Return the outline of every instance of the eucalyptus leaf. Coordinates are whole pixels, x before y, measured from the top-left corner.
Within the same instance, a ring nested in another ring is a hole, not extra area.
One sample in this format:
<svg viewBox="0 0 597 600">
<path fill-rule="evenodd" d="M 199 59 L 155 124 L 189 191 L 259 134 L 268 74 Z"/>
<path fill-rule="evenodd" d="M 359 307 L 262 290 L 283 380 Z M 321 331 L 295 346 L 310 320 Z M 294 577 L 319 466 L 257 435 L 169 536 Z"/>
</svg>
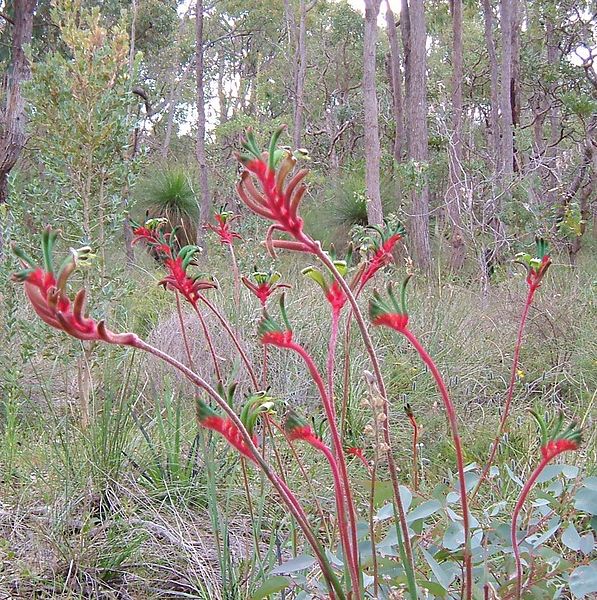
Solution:
<svg viewBox="0 0 597 600">
<path fill-rule="evenodd" d="M 593 490 L 588 487 L 586 485 L 576 492 L 574 505 L 576 509 L 593 515 L 597 515 L 597 490 Z"/>
<path fill-rule="evenodd" d="M 561 540 L 564 545 L 570 549 L 574 551 L 579 551 L 581 547 L 582 543 L 581 537 L 575 527 L 573 523 L 570 523 L 561 536 Z"/>
<path fill-rule="evenodd" d="M 261 600 L 271 595 L 281 591 L 291 585 L 291 581 L 289 578 L 281 576 L 275 576 L 266 580 L 256 591 L 251 597 L 251 600 Z"/>
<path fill-rule="evenodd" d="M 592 561 L 589 565 L 577 567 L 570 575 L 569 583 L 570 589 L 574 596 L 579 599 L 586 598 L 590 595 L 597 593 L 597 561 Z"/>
<path fill-rule="evenodd" d="M 431 500 L 421 504 L 412 511 L 407 514 L 407 522 L 412 523 L 419 520 L 424 519 L 434 514 L 440 510 L 442 506 L 438 500 Z"/>
<path fill-rule="evenodd" d="M 422 552 L 434 575 L 440 584 L 444 589 L 446 593 L 454 577 L 450 572 L 437 562 L 434 558 L 428 551 L 421 547 L 421 552 Z"/>
<path fill-rule="evenodd" d="M 288 574 L 307 569 L 313 566 L 317 562 L 315 558 L 307 555 L 300 555 L 285 562 L 271 570 L 270 574 L 274 575 L 281 574 Z"/>
</svg>

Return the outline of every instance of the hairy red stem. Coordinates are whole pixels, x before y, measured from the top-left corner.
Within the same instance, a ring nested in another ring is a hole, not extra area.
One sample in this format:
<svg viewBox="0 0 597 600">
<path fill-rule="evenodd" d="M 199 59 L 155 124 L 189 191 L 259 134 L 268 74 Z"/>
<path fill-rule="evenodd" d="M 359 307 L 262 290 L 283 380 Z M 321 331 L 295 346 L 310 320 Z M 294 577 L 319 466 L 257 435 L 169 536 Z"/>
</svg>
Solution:
<svg viewBox="0 0 597 600">
<path fill-rule="evenodd" d="M 537 287 L 530 284 L 526 300 L 519 324 L 512 365 L 510 380 L 500 422 L 496 436 L 492 444 L 490 454 L 478 481 L 471 495 L 471 499 L 474 498 L 483 482 L 487 476 L 495 458 L 500 440 L 504 432 L 507 420 L 509 416 L 511 406 L 518 367 L 523 335 L 528 315 Z"/>
<path fill-rule="evenodd" d="M 345 457 L 339 434 L 335 420 L 332 402 L 327 393 L 324 382 L 312 358 L 304 348 L 295 342 L 291 342 L 287 347 L 298 353 L 304 361 L 319 391 L 329 424 L 335 457 L 339 465 L 341 480 L 345 498 L 339 498 L 340 503 L 346 501 L 348 511 L 350 527 L 350 546 L 345 549 L 345 556 L 350 566 L 351 578 L 353 582 L 353 592 L 359 597 L 360 582 L 358 565 L 359 565 L 357 534 L 356 530 L 356 516 L 353 497 L 348 476 Z"/>
<path fill-rule="evenodd" d="M 135 336 L 129 345 L 149 353 L 169 364 L 181 372 L 193 383 L 206 392 L 227 415 L 239 431 L 253 458 L 263 471 L 274 487 L 296 520 L 316 555 L 330 592 L 331 599 L 345 600 L 345 596 L 327 558 L 308 523 L 308 519 L 297 498 L 284 482 L 275 473 L 261 455 L 243 424 L 232 408 L 228 404 L 207 382 L 179 361 L 164 352 Z"/>
<path fill-rule="evenodd" d="M 524 540 L 517 541 L 517 523 L 518 517 L 528 495 L 542 471 L 548 464 L 551 457 L 543 457 L 542 459 L 529 478 L 522 489 L 513 511 L 511 525 L 511 541 L 515 559 L 516 569 L 515 596 L 516 600 L 520 600 L 522 591 L 522 584 L 523 570 L 520 556 L 519 543 Z"/>
<path fill-rule="evenodd" d="M 407 327 L 400 331 L 409 341 L 416 350 L 433 375 L 441 396 L 443 400 L 449 423 L 455 449 L 459 482 L 459 487 L 462 510 L 465 544 L 464 553 L 465 575 L 465 596 L 468 600 L 472 599 L 472 561 L 470 543 L 470 517 L 468 505 L 461 440 L 458 430 L 458 424 L 455 410 L 444 381 L 436 365 L 431 357 L 415 336 Z"/>
<path fill-rule="evenodd" d="M 217 378 L 220 383 L 223 383 L 223 381 L 219 365 L 219 363 L 208 326 L 199 308 L 196 303 L 191 304 L 197 316 L 205 338 L 212 360 Z"/>
<path fill-rule="evenodd" d="M 236 335 L 225 318 L 211 302 L 204 296 L 200 294 L 200 299 L 212 312 L 218 319 L 229 335 L 234 344 L 237 349 L 251 379 L 255 390 L 259 389 L 259 384 L 252 365 L 241 344 Z"/>
<path fill-rule="evenodd" d="M 334 422 L 336 419 L 336 414 L 334 400 L 334 370 L 335 356 L 337 344 L 339 325 L 340 311 L 333 309 L 332 312 L 332 317 L 330 338 L 328 346 L 328 352 L 326 366 L 327 374 L 328 394 L 330 398 L 333 412 Z"/>
<path fill-rule="evenodd" d="M 365 320 L 358 304 L 356 298 L 348 284 L 339 272 L 333 262 L 323 250 L 319 244 L 315 244 L 315 253 L 319 259 L 330 271 L 345 293 L 352 308 L 353 315 L 358 326 L 373 369 L 379 393 L 384 401 L 383 412 L 386 418 L 382 426 L 384 442 L 388 449 L 387 454 L 388 467 L 392 486 L 394 502 L 398 513 L 400 534 L 403 542 L 399 545 L 401 555 L 407 576 L 409 592 L 413 598 L 417 598 L 417 588 L 416 584 L 413 554 L 404 507 L 400 494 L 398 472 L 392 450 L 392 443 L 389 430 L 389 417 L 387 393 L 378 358 Z"/>
</svg>

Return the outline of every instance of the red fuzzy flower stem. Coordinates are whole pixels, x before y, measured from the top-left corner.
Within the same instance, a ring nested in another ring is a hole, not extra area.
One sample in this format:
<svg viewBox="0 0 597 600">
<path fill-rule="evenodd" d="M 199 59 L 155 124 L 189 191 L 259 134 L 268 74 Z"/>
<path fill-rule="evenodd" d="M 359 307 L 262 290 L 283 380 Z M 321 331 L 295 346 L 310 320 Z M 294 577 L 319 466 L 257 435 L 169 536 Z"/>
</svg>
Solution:
<svg viewBox="0 0 597 600">
<path fill-rule="evenodd" d="M 240 273 L 233 245 L 232 243 L 228 244 L 230 252 L 232 269 L 233 270 L 234 290 L 234 302 L 237 314 L 237 319 L 240 318 Z"/>
<path fill-rule="evenodd" d="M 517 541 L 517 525 L 518 517 L 529 493 L 534 485 L 537 479 L 543 470 L 548 464 L 552 457 L 548 456 L 545 455 L 532 473 L 522 489 L 513 511 L 511 525 L 511 542 L 514 554 L 516 567 L 515 596 L 516 600 L 521 600 L 523 570 L 520 557 L 519 544 L 522 540 Z"/>
<path fill-rule="evenodd" d="M 529 311 L 532 304 L 535 292 L 538 286 L 530 285 L 526 300 L 519 324 L 512 365 L 510 380 L 500 422 L 496 436 L 492 444 L 490 454 L 485 466 L 475 487 L 471 494 L 471 499 L 474 498 L 484 480 L 487 476 L 495 458 L 500 440 L 504 432 L 506 424 L 510 411 L 518 367 L 523 335 Z"/>
<path fill-rule="evenodd" d="M 319 391 L 329 424 L 335 457 L 339 466 L 342 486 L 345 498 L 340 498 L 341 503 L 345 500 L 347 505 L 350 525 L 351 548 L 346 549 L 346 558 L 351 567 L 351 576 L 353 580 L 353 591 L 359 598 L 360 581 L 358 570 L 359 559 L 358 554 L 358 545 L 356 525 L 356 516 L 353 497 L 348 476 L 345 458 L 334 414 L 332 403 L 327 393 L 324 382 L 312 358 L 304 348 L 295 342 L 290 342 L 287 347 L 298 353 L 304 361 Z"/>
<path fill-rule="evenodd" d="M 169 364 L 178 370 L 193 383 L 205 391 L 228 416 L 230 420 L 237 428 L 253 459 L 261 468 L 293 515 L 314 552 L 320 565 L 332 599 L 345 600 L 345 595 L 322 548 L 314 534 L 305 513 L 296 497 L 279 477 L 274 473 L 269 465 L 260 454 L 251 437 L 237 415 L 224 399 L 203 379 L 184 365 L 166 353 L 134 336 L 128 345 L 147 352 Z"/>
<path fill-rule="evenodd" d="M 338 521 L 340 534 L 347 564 L 351 565 L 350 569 L 354 594 L 358 597 L 359 583 L 359 574 L 358 563 L 354 563 L 355 554 L 351 549 L 351 545 L 347 528 L 348 524 L 346 514 L 343 489 L 344 488 L 337 460 L 329 448 L 320 440 L 313 436 L 305 441 L 321 452 L 326 458 L 330 466 L 334 481 L 336 505 L 338 513 Z"/>
<path fill-rule="evenodd" d="M 456 413 L 452 402 L 449 396 L 447 388 L 439 371 L 433 360 L 415 336 L 407 327 L 399 331 L 408 339 L 432 373 L 443 400 L 452 435 L 456 456 L 463 521 L 465 544 L 464 554 L 465 572 L 465 596 L 468 600 L 472 599 L 472 561 L 470 543 L 470 518 L 467 497 L 461 439 L 459 434 Z"/>
<path fill-rule="evenodd" d="M 207 306 L 220 322 L 229 335 L 233 343 L 237 349 L 251 379 L 254 389 L 258 389 L 260 387 L 252 365 L 248 357 L 242 347 L 239 340 L 227 321 L 214 305 L 204 296 L 200 294 L 200 300 Z"/>
<path fill-rule="evenodd" d="M 338 335 L 340 313 L 339 310 L 333 309 L 332 314 L 331 329 L 326 366 L 327 376 L 328 394 L 331 400 L 331 407 L 333 411 L 334 421 L 336 420 L 336 414 L 334 402 L 334 380 L 333 382 L 335 357 Z"/>
<path fill-rule="evenodd" d="M 418 449 L 419 429 L 418 424 L 412 412 L 407 415 L 410 422 L 413 428 L 412 444 L 413 460 L 413 487 L 414 491 L 418 491 Z"/>
<path fill-rule="evenodd" d="M 354 318 L 358 326 L 373 369 L 379 393 L 385 401 L 383 411 L 386 418 L 382 426 L 384 442 L 388 448 L 387 457 L 388 467 L 392 484 L 393 496 L 399 519 L 397 526 L 397 532 L 401 557 L 406 573 L 409 592 L 413 598 L 417 598 L 417 589 L 415 575 L 413 555 L 406 515 L 399 488 L 398 472 L 392 451 L 392 443 L 388 423 L 388 397 L 379 361 L 369 331 L 368 325 L 365 320 L 355 297 L 349 285 L 339 272 L 333 262 L 320 246 L 315 243 L 314 252 L 322 263 L 328 268 L 344 292 L 351 306 Z"/>
<path fill-rule="evenodd" d="M 196 303 L 192 303 L 193 308 L 197 316 L 205 338 L 213 362 L 216 375 L 219 382 L 222 383 L 223 381 L 218 360 L 213 343 L 209 329 L 201 312 Z"/>
</svg>

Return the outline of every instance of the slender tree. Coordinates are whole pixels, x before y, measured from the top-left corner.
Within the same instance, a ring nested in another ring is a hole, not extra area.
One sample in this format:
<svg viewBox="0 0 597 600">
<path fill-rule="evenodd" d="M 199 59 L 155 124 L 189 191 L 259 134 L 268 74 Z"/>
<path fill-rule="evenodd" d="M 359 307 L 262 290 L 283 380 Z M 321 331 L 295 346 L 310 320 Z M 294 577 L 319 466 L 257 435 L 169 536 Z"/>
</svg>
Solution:
<svg viewBox="0 0 597 600">
<path fill-rule="evenodd" d="M 365 20 L 363 70 L 364 139 L 365 167 L 365 181 L 367 197 L 367 214 L 369 225 L 383 222 L 383 212 L 380 187 L 380 173 L 381 153 L 379 136 L 378 111 L 378 105 L 376 89 L 376 44 L 378 35 L 377 20 L 382 0 L 365 0 Z"/>
<path fill-rule="evenodd" d="M 198 238 L 203 238 L 203 224 L 208 221 L 211 209 L 211 202 L 209 193 L 208 172 L 206 153 L 206 124 L 204 70 L 204 7 L 203 0 L 196 0 L 196 20 L 195 24 L 196 40 L 195 52 L 196 74 L 196 96 L 197 118 L 196 159 L 198 164 L 200 192 L 200 222 L 197 230 Z"/>
<path fill-rule="evenodd" d="M 449 259 L 449 266 L 452 271 L 456 271 L 462 268 L 465 256 L 465 245 L 462 235 L 461 202 L 464 167 L 462 163 L 463 155 L 463 43 L 462 35 L 463 23 L 463 5 L 462 0 L 451 0 L 450 5 L 452 16 L 452 65 L 453 69 L 451 97 L 452 103 L 452 137 L 449 147 L 449 185 L 446 198 L 448 215 L 451 222 L 452 230 L 450 243 L 451 247 Z"/>
<path fill-rule="evenodd" d="M 404 119 L 403 94 L 401 67 L 401 58 L 396 23 L 393 11 L 390 6 L 389 0 L 386 0 L 386 17 L 387 31 L 389 43 L 389 61 L 388 66 L 392 95 L 392 114 L 395 127 L 393 147 L 393 156 L 397 162 L 401 162 L 404 157 L 406 146 Z"/>
<path fill-rule="evenodd" d="M 2 82 L 3 103 L 0 116 L 0 214 L 8 198 L 8 175 L 15 165 L 24 146 L 26 137 L 25 127 L 26 123 L 25 103 L 21 90 L 22 83 L 30 78 L 30 65 L 25 52 L 25 46 L 31 42 L 33 22 L 33 15 L 36 5 L 36 0 L 19 0 L 14 3 L 14 15 L 10 24 L 12 28 L 11 58 L 8 70 Z M 0 259 L 3 255 L 3 233 L 0 227 Z"/>
<path fill-rule="evenodd" d="M 421 173 L 420 181 L 416 182 L 411 193 L 411 202 L 409 226 L 415 263 L 423 270 L 429 270 L 431 262 L 431 255 L 429 235 L 429 191 L 425 172 L 428 160 L 427 98 L 426 49 L 427 35 L 423 0 L 402 0 L 401 25 L 405 58 L 406 104 L 406 122 L 409 158 Z"/>
</svg>

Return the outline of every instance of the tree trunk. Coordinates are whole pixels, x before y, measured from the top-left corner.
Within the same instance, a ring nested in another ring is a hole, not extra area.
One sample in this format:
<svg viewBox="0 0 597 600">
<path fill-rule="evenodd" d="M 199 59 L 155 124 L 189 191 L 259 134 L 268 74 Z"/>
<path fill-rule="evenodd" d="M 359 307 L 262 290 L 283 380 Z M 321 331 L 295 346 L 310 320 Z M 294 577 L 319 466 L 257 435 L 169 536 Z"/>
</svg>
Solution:
<svg viewBox="0 0 597 600">
<path fill-rule="evenodd" d="M 511 91 L 512 79 L 512 44 L 513 22 L 513 0 L 500 0 L 502 49 L 501 66 L 500 98 L 499 98 L 501 118 L 501 144 L 500 169 L 504 187 L 509 189 L 511 182 L 513 171 L 514 153 Z M 496 210 L 502 209 L 500 200 Z"/>
<path fill-rule="evenodd" d="M 369 224 L 378 224 L 383 222 L 383 213 L 380 186 L 380 175 L 381 153 L 379 135 L 378 112 L 378 105 L 376 89 L 376 64 L 377 18 L 382 0 L 365 0 L 365 21 L 363 71 L 364 134 L 365 170 L 365 177 L 367 200 L 367 214 Z"/>
<path fill-rule="evenodd" d="M 490 136 L 491 142 L 488 146 L 489 152 L 493 165 L 493 170 L 495 174 L 498 170 L 499 158 L 500 153 L 499 118 L 499 79 L 497 55 L 493 36 L 494 24 L 493 14 L 490 0 L 482 0 L 484 19 L 484 34 L 489 63 L 490 73 Z"/>
<path fill-rule="evenodd" d="M 415 263 L 424 271 L 428 271 L 431 263 L 431 255 L 429 233 L 429 189 L 427 184 L 425 171 L 428 161 L 428 139 L 426 86 L 427 82 L 426 67 L 426 27 L 424 9 L 424 0 L 403 1 L 401 18 L 409 21 L 402 26 L 403 35 L 407 36 L 404 40 L 406 77 L 407 121 L 407 130 L 409 157 L 421 171 L 422 181 L 417 184 L 411 195 L 411 213 L 409 226 Z"/>
<path fill-rule="evenodd" d="M 404 118 L 403 100 L 402 77 L 400 66 L 400 51 L 394 14 L 390 7 L 389 0 L 386 0 L 386 19 L 388 36 L 390 49 L 389 54 L 389 70 L 391 87 L 393 102 L 393 115 L 395 126 L 395 131 L 393 147 L 393 156 L 397 162 L 402 162 L 405 153 L 406 143 L 405 137 Z"/>
<path fill-rule="evenodd" d="M 306 17 L 307 9 L 305 0 L 300 0 L 299 5 L 299 20 L 298 35 L 296 51 L 297 62 L 296 66 L 295 87 L 294 110 L 293 144 L 295 149 L 301 147 L 301 143 L 303 124 L 304 102 L 304 91 L 307 63 L 306 36 Z"/>
<path fill-rule="evenodd" d="M 206 155 L 206 121 L 205 104 L 204 77 L 204 41 L 203 37 L 204 15 L 203 0 L 196 0 L 196 103 L 198 116 L 197 121 L 196 158 L 198 164 L 200 192 L 200 222 L 197 228 L 198 243 L 202 243 L 204 239 L 204 224 L 209 220 L 211 205 L 208 183 L 208 171 Z"/>
<path fill-rule="evenodd" d="M 462 31 L 463 27 L 462 0 L 451 0 L 452 24 L 453 37 L 452 60 L 453 65 L 451 98 L 452 102 L 452 138 L 449 148 L 449 186 L 447 192 L 447 211 L 452 227 L 450 244 L 449 269 L 454 272 L 461 269 L 464 263 L 465 253 L 465 246 L 462 234 L 461 207 L 462 184 L 463 134 L 463 46 Z"/>
<path fill-rule="evenodd" d="M 7 72 L 4 78 L 4 86 L 5 100 L 0 118 L 0 215 L 8 199 L 8 177 L 18 158 L 25 144 L 26 134 L 25 130 L 26 122 L 25 102 L 21 92 L 21 84 L 30 78 L 30 65 L 23 48 L 30 43 L 32 35 L 33 15 L 36 5 L 36 0 L 20 0 L 14 3 L 13 33 L 11 48 L 11 61 Z M 0 222 L 0 260 L 3 256 L 4 245 L 2 225 Z"/>
</svg>

